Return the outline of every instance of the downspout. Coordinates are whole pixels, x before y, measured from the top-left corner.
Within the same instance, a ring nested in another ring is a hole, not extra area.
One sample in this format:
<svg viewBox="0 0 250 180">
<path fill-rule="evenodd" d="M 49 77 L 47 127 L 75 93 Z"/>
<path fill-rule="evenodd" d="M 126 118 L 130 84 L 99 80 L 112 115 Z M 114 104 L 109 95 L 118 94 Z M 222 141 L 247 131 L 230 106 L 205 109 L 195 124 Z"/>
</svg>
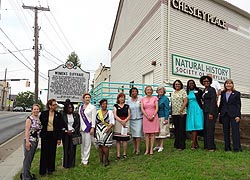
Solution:
<svg viewBox="0 0 250 180">
<path fill-rule="evenodd" d="M 164 71 L 166 66 L 166 53 L 165 55 L 166 46 L 165 29 L 165 7 L 164 0 L 162 0 L 161 3 L 161 79 L 160 84 L 163 85 L 164 83 L 165 76 L 168 74 Z"/>
<path fill-rule="evenodd" d="M 170 84 L 170 58 L 171 60 L 170 55 L 170 12 L 171 6 L 170 8 L 171 4 L 170 5 L 171 1 L 172 0 L 168 0 L 168 13 L 167 28 L 167 55 L 168 65 L 167 69 L 168 71 L 167 80 L 167 84 Z"/>
</svg>

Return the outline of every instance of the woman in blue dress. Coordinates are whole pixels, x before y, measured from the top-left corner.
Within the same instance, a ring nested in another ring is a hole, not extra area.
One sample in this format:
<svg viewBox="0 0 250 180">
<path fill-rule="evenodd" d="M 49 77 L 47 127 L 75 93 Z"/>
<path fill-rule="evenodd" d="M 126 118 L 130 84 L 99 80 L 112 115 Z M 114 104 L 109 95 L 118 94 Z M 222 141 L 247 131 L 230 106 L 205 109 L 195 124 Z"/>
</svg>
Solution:
<svg viewBox="0 0 250 180">
<path fill-rule="evenodd" d="M 198 148 L 197 131 L 202 130 L 203 130 L 204 126 L 204 121 L 202 107 L 202 100 L 201 102 L 202 96 L 202 91 L 198 88 L 197 88 L 194 80 L 189 80 L 187 83 L 187 87 L 188 103 L 187 112 L 186 127 L 186 131 L 191 131 L 192 133 L 192 149 L 196 149 Z"/>
</svg>

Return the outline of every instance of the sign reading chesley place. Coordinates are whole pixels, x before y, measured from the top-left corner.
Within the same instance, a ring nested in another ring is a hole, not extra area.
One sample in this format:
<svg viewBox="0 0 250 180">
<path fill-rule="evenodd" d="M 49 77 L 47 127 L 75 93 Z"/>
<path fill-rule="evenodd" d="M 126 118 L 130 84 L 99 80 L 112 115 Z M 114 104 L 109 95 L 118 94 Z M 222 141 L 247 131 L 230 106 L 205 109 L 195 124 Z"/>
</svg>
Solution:
<svg viewBox="0 0 250 180">
<path fill-rule="evenodd" d="M 231 73 L 230 68 L 220 66 L 204 62 L 186 57 L 181 56 L 173 54 L 172 55 L 172 73 L 176 75 L 178 75 L 190 77 L 199 78 L 204 75 L 211 74 L 212 74 L 214 79 L 220 82 L 225 82 L 225 80 L 230 79 L 231 75 Z"/>
<path fill-rule="evenodd" d="M 171 2 L 171 6 L 175 9 L 176 9 L 182 12 L 195 17 L 199 19 L 203 20 L 219 27 L 224 29 L 228 28 L 226 26 L 226 22 L 223 20 L 204 11 L 189 5 L 181 1 L 177 0 L 172 0 Z"/>
<path fill-rule="evenodd" d="M 73 102 L 81 102 L 82 100 L 82 95 L 84 92 L 88 92 L 90 73 L 84 71 L 78 67 L 74 66 L 74 65 L 71 61 L 67 61 L 65 65 L 61 65 L 56 68 L 57 69 L 50 70 L 48 71 L 49 77 L 48 99 L 54 98 L 55 99 L 59 102 L 65 102 L 66 99 L 70 99 L 72 103 Z"/>
</svg>

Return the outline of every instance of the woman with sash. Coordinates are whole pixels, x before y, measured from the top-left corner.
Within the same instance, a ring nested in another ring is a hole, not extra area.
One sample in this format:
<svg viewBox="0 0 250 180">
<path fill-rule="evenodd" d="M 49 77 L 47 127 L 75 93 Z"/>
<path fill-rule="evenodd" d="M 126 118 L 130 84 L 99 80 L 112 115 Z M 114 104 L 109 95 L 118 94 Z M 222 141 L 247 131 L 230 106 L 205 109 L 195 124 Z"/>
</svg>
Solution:
<svg viewBox="0 0 250 180">
<path fill-rule="evenodd" d="M 107 99 L 102 99 L 99 103 L 101 109 L 97 112 L 96 119 L 95 133 L 96 143 L 98 145 L 99 149 L 99 153 L 100 163 L 104 163 L 105 167 L 109 165 L 109 147 L 113 146 L 112 145 L 112 138 L 113 134 L 112 127 L 113 127 L 115 123 L 114 116 L 112 111 L 107 109 Z M 104 161 L 103 160 L 103 156 L 105 156 L 105 161 Z"/>
<path fill-rule="evenodd" d="M 96 115 L 96 110 L 95 106 L 90 103 L 91 96 L 89 93 L 85 93 L 84 95 L 83 93 L 83 103 L 80 107 L 79 109 L 80 121 L 80 132 L 82 136 L 81 153 L 81 164 L 85 165 L 85 167 L 88 163 L 88 160 L 90 155 L 91 143 L 91 136 L 95 135 L 94 134 L 94 131 Z"/>
</svg>

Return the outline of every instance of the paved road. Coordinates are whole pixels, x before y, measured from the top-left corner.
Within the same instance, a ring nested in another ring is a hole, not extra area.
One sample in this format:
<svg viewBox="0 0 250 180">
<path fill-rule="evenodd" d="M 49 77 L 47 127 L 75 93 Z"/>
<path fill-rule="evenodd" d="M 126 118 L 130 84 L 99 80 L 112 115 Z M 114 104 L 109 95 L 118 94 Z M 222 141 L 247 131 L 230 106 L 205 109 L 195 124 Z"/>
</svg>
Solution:
<svg viewBox="0 0 250 180">
<path fill-rule="evenodd" d="M 30 113 L 22 112 L 16 112 L 0 111 L 0 145 L 2 144 L 11 138 L 15 136 L 24 130 L 25 125 L 25 121 L 27 117 Z"/>
</svg>

